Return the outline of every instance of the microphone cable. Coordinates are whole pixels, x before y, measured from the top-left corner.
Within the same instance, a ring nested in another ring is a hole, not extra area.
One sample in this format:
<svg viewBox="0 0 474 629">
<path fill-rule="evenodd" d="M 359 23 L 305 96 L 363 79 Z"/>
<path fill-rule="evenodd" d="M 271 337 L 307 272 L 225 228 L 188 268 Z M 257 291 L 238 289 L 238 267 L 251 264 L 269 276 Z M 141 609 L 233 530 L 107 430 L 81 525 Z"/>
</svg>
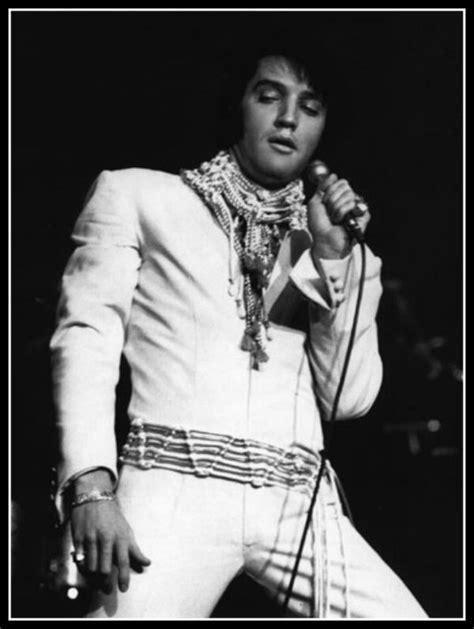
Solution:
<svg viewBox="0 0 474 629">
<path fill-rule="evenodd" d="M 363 238 L 358 238 L 357 241 L 361 248 L 361 272 L 355 309 L 351 331 L 341 374 L 334 400 L 328 424 L 327 435 L 325 439 L 326 445 L 320 452 L 321 456 L 321 461 L 310 503 L 300 543 L 283 605 L 283 613 L 286 614 L 293 589 L 304 547 L 307 535 L 311 522 L 314 507 L 318 494 L 323 474 L 325 470 L 328 457 L 328 451 L 333 439 L 335 423 L 339 403 L 346 376 L 351 355 L 354 343 L 362 298 L 366 271 L 366 250 Z"/>
</svg>

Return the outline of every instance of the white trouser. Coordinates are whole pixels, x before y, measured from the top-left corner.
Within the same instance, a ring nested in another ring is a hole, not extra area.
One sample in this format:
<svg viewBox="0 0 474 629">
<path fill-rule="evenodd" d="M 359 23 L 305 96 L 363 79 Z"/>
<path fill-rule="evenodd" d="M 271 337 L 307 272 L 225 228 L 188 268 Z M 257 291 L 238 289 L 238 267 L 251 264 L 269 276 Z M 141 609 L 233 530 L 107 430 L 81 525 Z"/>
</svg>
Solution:
<svg viewBox="0 0 474 629">
<path fill-rule="evenodd" d="M 142 550 L 153 562 L 142 574 L 132 573 L 129 590 L 124 594 L 115 589 L 111 595 L 96 593 L 88 618 L 128 618 L 147 619 L 208 618 L 233 577 L 243 570 L 272 593 L 282 603 L 300 541 L 309 499 L 305 493 L 279 487 L 261 487 L 215 478 L 203 478 L 164 469 L 141 470 L 126 464 L 122 470 L 118 493 L 120 504 Z M 323 616 L 330 618 L 422 619 L 428 617 L 407 588 L 357 532 L 341 511 L 340 503 L 328 483 L 322 482 L 318 501 L 325 506 L 317 524 L 323 528 L 327 558 L 328 599 Z M 308 535 L 289 607 L 292 615 L 302 617 L 320 616 L 320 591 L 316 577 L 321 551 L 316 557 L 314 540 L 319 533 L 314 525 Z"/>
</svg>

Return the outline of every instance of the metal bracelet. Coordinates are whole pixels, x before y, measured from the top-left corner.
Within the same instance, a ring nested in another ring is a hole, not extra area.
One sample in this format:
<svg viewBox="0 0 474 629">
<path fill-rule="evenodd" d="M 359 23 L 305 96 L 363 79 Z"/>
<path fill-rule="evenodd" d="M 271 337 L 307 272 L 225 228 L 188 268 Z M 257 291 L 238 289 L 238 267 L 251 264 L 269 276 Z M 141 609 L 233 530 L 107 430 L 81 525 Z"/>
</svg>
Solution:
<svg viewBox="0 0 474 629">
<path fill-rule="evenodd" d="M 91 490 L 93 491 L 78 494 L 71 502 L 71 508 L 79 506 L 88 503 L 102 501 L 108 501 L 115 500 L 116 496 L 114 491 L 108 490 Z"/>
</svg>

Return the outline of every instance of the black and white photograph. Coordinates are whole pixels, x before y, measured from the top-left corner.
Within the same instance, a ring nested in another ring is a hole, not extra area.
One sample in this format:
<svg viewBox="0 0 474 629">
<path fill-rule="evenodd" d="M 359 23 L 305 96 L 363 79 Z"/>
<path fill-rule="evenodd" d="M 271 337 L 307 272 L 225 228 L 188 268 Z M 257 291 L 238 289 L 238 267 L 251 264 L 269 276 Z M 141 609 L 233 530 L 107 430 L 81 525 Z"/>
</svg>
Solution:
<svg viewBox="0 0 474 629">
<path fill-rule="evenodd" d="M 465 9 L 128 9 L 9 9 L 9 365 L 9 620 L 465 620 L 465 193 Z"/>
</svg>

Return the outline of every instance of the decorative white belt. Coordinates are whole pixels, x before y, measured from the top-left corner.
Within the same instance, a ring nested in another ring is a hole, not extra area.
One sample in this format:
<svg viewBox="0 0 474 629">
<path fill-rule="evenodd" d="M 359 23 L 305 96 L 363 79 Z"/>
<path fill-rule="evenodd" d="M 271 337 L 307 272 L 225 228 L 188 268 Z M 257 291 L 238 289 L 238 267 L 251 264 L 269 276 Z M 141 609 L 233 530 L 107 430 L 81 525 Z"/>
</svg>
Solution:
<svg viewBox="0 0 474 629">
<path fill-rule="evenodd" d="M 201 477 L 215 477 L 250 484 L 255 487 L 276 486 L 288 487 L 306 491 L 313 486 L 320 465 L 321 455 L 299 445 L 293 445 L 287 449 L 257 441 L 204 431 L 177 429 L 166 426 L 147 423 L 140 419 L 134 419 L 127 440 L 121 452 L 120 461 L 143 469 L 162 468 L 192 474 Z"/>
</svg>

